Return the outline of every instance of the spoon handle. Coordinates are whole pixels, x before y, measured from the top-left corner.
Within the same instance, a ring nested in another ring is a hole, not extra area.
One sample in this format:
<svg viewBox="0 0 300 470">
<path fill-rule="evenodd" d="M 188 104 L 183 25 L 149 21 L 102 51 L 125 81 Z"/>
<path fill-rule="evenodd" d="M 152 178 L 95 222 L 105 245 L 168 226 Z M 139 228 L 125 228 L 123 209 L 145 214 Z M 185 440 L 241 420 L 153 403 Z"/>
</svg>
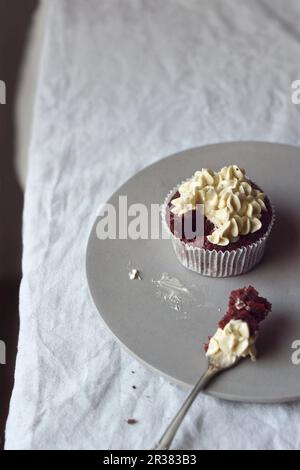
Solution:
<svg viewBox="0 0 300 470">
<path fill-rule="evenodd" d="M 209 364 L 207 368 L 192 390 L 180 409 L 171 422 L 153 450 L 168 450 L 170 447 L 173 440 L 178 429 L 189 409 L 192 404 L 200 391 L 205 388 L 210 379 L 221 370 Z"/>
</svg>

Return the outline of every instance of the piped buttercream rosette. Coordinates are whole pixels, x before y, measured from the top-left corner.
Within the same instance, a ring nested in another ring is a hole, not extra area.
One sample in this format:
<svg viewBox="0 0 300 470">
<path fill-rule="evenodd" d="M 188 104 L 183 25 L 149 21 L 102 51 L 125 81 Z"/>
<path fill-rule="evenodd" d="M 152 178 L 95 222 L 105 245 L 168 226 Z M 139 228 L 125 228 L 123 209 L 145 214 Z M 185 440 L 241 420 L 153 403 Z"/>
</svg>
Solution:
<svg viewBox="0 0 300 470">
<path fill-rule="evenodd" d="M 192 178 L 181 184 L 178 189 L 180 196 L 172 200 L 173 206 L 171 210 L 175 215 L 182 215 L 190 210 L 195 209 L 197 205 L 202 204 L 204 208 L 204 215 L 215 225 L 215 229 L 207 238 L 213 244 L 225 246 L 232 242 L 237 241 L 239 235 L 245 235 L 258 231 L 263 226 L 260 220 L 262 211 L 266 211 L 265 198 L 265 194 L 252 186 L 245 176 L 245 171 L 235 165 L 222 168 L 217 174 L 208 169 L 203 169 L 195 173 Z"/>
</svg>

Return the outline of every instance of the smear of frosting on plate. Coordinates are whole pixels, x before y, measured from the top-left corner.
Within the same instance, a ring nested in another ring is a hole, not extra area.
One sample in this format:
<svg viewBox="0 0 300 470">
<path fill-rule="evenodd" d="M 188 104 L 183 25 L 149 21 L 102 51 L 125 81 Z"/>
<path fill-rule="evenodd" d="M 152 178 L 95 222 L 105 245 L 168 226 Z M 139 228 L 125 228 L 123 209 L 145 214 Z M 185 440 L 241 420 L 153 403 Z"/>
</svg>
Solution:
<svg viewBox="0 0 300 470">
<path fill-rule="evenodd" d="M 156 287 L 156 292 L 158 297 L 170 308 L 174 310 L 179 311 L 183 310 L 188 302 L 192 300 L 192 296 L 190 292 L 184 284 L 177 278 L 173 277 L 164 272 L 158 280 L 151 280 Z"/>
</svg>

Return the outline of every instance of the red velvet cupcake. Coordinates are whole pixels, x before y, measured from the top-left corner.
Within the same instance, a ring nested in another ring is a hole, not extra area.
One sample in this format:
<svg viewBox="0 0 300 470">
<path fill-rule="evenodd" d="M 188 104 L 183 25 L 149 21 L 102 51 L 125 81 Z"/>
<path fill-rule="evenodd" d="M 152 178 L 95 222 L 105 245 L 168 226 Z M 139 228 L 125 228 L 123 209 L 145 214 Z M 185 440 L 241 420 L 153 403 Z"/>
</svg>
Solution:
<svg viewBox="0 0 300 470">
<path fill-rule="evenodd" d="M 193 177 L 180 184 L 169 193 L 164 203 L 162 210 L 163 223 L 170 234 L 174 250 L 180 262 L 186 267 L 201 274 L 214 277 L 224 277 L 238 275 L 246 272 L 253 268 L 262 258 L 267 240 L 274 222 L 274 209 L 268 197 L 259 187 L 245 176 L 245 171 L 236 165 L 222 168 L 217 174 L 211 170 L 205 169 L 196 172 Z"/>
</svg>

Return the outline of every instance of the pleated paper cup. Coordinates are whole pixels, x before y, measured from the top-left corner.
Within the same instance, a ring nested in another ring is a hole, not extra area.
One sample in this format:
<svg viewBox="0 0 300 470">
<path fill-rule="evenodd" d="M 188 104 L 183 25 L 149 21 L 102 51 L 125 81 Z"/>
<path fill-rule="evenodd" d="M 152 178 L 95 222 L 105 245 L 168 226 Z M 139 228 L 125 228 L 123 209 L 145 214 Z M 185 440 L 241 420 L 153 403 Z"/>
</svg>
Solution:
<svg viewBox="0 0 300 470">
<path fill-rule="evenodd" d="M 167 210 L 169 203 L 173 198 L 182 182 L 169 192 L 162 206 L 161 211 L 163 225 L 169 234 L 172 242 L 173 248 L 178 259 L 183 266 L 193 271 L 206 276 L 223 278 L 222 277 L 238 276 L 249 271 L 261 261 L 265 250 L 266 243 L 272 229 L 275 219 L 275 212 L 274 207 L 271 202 L 272 212 L 272 217 L 267 231 L 260 239 L 246 246 L 241 247 L 234 250 L 219 251 L 202 248 L 184 242 L 174 235 L 171 231 L 167 221 Z"/>
</svg>

